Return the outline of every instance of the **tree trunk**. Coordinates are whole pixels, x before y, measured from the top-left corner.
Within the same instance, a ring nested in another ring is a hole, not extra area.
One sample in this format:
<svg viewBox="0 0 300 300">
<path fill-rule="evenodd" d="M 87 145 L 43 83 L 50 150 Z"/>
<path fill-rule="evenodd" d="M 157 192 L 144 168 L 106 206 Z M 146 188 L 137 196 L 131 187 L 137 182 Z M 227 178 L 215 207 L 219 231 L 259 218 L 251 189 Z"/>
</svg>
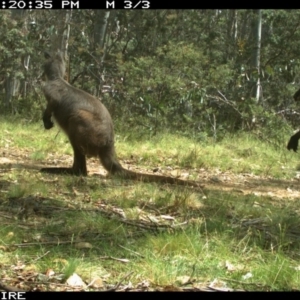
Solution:
<svg viewBox="0 0 300 300">
<path fill-rule="evenodd" d="M 106 46 L 105 48 L 105 43 L 107 32 L 107 28 L 108 22 L 110 15 L 110 11 L 97 10 L 95 13 L 95 17 L 96 17 L 95 21 L 94 32 L 94 39 L 96 54 L 97 61 L 98 63 L 97 70 L 98 72 L 96 88 L 96 96 L 100 96 L 101 86 L 101 75 L 103 72 L 102 67 L 105 59 L 107 48 Z"/>
<path fill-rule="evenodd" d="M 110 15 L 110 11 L 106 11 L 98 10 L 95 13 L 95 17 L 96 17 L 95 21 L 94 32 L 94 41 L 97 48 L 103 49 L 105 44 L 106 33 L 107 29 L 108 22 Z"/>
<path fill-rule="evenodd" d="M 255 63 L 255 67 L 257 70 L 257 75 L 256 94 L 256 101 L 259 102 L 261 97 L 261 90 L 260 77 L 261 73 L 260 66 L 261 45 L 261 41 L 262 23 L 262 18 L 261 11 L 260 8 L 257 12 L 258 17 L 257 22 L 257 31 L 256 48 Z"/>
</svg>

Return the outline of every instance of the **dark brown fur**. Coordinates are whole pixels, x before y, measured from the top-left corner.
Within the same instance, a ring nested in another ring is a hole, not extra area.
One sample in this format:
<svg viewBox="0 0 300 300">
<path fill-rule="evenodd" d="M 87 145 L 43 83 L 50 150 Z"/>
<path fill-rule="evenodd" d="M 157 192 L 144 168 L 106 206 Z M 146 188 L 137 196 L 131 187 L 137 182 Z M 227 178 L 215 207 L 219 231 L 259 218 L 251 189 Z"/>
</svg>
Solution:
<svg viewBox="0 0 300 300">
<path fill-rule="evenodd" d="M 113 174 L 119 174 L 126 178 L 133 179 L 144 179 L 148 181 L 161 182 L 177 184 L 185 184 L 194 186 L 198 186 L 196 182 L 182 180 L 170 177 L 157 175 L 141 174 L 124 169 L 120 164 L 116 156 L 114 142 L 114 131 L 111 117 L 106 107 L 102 104 L 100 100 L 85 92 L 72 86 L 63 79 L 65 71 L 65 65 L 61 54 L 58 52 L 54 57 L 46 53 L 45 56 L 47 60 L 44 66 L 44 73 L 46 80 L 43 91 L 47 101 L 47 106 L 43 114 L 44 128 L 49 129 L 53 127 L 52 116 L 55 118 L 60 127 L 64 130 L 68 137 L 73 148 L 74 154 L 74 160 L 72 168 L 44 168 L 40 171 L 51 173 L 66 173 L 76 175 L 87 175 L 86 157 L 99 157 L 101 162 L 107 171 Z"/>
<path fill-rule="evenodd" d="M 297 152 L 298 146 L 298 142 L 300 138 L 300 130 L 292 136 L 291 137 L 288 143 L 287 148 L 288 150 L 292 150 L 291 149 L 295 152 Z"/>
<path fill-rule="evenodd" d="M 298 146 L 298 142 L 300 138 L 300 130 L 297 132 L 292 136 L 291 137 L 288 143 L 287 148 L 288 150 L 292 150 L 291 149 L 295 152 L 297 152 Z M 293 96 L 293 97 L 296 102 L 300 100 L 300 88 Z"/>
<path fill-rule="evenodd" d="M 293 97 L 296 102 L 300 100 L 300 88 L 294 95 Z"/>
</svg>

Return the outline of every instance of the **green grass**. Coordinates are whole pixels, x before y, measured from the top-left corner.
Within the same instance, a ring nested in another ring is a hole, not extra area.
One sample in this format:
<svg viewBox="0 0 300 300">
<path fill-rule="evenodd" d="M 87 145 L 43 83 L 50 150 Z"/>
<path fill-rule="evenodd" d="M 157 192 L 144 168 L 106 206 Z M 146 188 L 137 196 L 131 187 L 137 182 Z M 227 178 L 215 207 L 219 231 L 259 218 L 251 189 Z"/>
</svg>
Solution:
<svg viewBox="0 0 300 300">
<path fill-rule="evenodd" d="M 199 142 L 178 135 L 163 133 L 151 138 L 122 138 L 123 133 L 119 132 L 116 144 L 117 153 L 122 163 L 137 166 L 139 170 L 151 171 L 158 167 L 167 172 L 170 168 L 182 170 L 189 173 L 191 179 L 204 181 L 204 189 L 128 181 L 110 177 L 90 176 L 86 178 L 43 174 L 38 171 L 40 165 L 50 164 L 67 166 L 72 164 L 72 150 L 63 132 L 57 135 L 58 127 L 45 132 L 41 124 L 30 124 L 7 119 L 0 122 L 0 150 L 5 161 L 0 161 L 0 258 L 0 277 L 8 283 L 29 288 L 39 283 L 40 288 L 54 290 L 65 283 L 66 279 L 75 272 L 87 283 L 98 277 L 102 278 L 104 283 L 102 290 L 120 283 L 126 285 L 130 281 L 134 288 L 147 281 L 151 289 L 191 287 L 205 287 L 216 279 L 224 285 L 235 290 L 299 290 L 300 204 L 297 197 L 290 197 L 288 190 L 298 191 L 299 182 L 293 179 L 297 173 L 299 157 L 285 149 L 286 140 L 282 140 L 282 147 L 276 147 L 245 133 L 228 136 L 216 144 L 209 139 Z M 38 282 L 39 274 L 45 274 L 50 268 L 55 272 L 57 286 Z M 235 186 L 241 175 L 246 173 L 241 185 Z M 219 184 L 209 180 L 214 177 L 222 178 Z M 282 197 L 274 192 L 280 188 L 283 193 Z M 231 181 L 224 181 L 222 175 L 231 177 Z M 251 274 L 251 278 L 243 279 L 247 273 Z M 28 280 L 33 274 L 36 281 Z"/>
</svg>

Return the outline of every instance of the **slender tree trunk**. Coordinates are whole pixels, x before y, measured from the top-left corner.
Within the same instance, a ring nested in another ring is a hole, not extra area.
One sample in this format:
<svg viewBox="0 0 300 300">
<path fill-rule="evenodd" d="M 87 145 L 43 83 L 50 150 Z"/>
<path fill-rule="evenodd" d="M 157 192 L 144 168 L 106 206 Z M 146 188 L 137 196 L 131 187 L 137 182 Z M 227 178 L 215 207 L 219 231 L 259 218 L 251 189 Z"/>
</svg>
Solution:
<svg viewBox="0 0 300 300">
<path fill-rule="evenodd" d="M 261 88 L 260 79 L 261 75 L 260 64 L 261 46 L 261 41 L 262 23 L 262 18 L 261 11 L 260 8 L 257 12 L 258 16 L 257 23 L 257 33 L 256 48 L 255 63 L 255 67 L 257 70 L 257 74 L 258 74 L 257 78 L 256 91 L 256 101 L 259 102 L 261 97 Z"/>
<path fill-rule="evenodd" d="M 255 98 L 257 103 L 259 103 L 261 97 L 260 68 L 260 64 L 261 42 L 261 37 L 262 21 L 261 10 L 254 10 L 254 15 L 252 21 L 252 37 L 251 41 L 254 45 L 252 52 L 250 64 L 251 70 L 251 90 L 250 94 L 252 98 Z M 256 119 L 255 115 L 253 115 L 251 124 L 252 126 L 256 123 Z"/>
<path fill-rule="evenodd" d="M 107 48 L 105 43 L 107 34 L 107 28 L 110 15 L 110 11 L 106 11 L 98 10 L 95 13 L 95 17 L 96 17 L 95 21 L 94 32 L 94 40 L 97 60 L 98 62 L 98 70 L 96 96 L 99 96 L 101 88 L 101 76 L 103 73 L 102 67 L 105 60 Z"/>
<path fill-rule="evenodd" d="M 110 15 L 110 11 L 106 11 L 98 10 L 95 13 L 96 18 L 95 22 L 94 33 L 95 45 L 101 49 L 103 49 L 105 44 L 105 40 L 108 22 Z"/>
<path fill-rule="evenodd" d="M 237 10 L 227 10 L 228 19 L 227 24 L 227 40 L 228 46 L 226 52 L 227 50 L 226 60 L 233 59 L 235 58 L 235 51 L 237 39 L 238 29 L 238 25 L 237 18 L 238 14 Z"/>
</svg>

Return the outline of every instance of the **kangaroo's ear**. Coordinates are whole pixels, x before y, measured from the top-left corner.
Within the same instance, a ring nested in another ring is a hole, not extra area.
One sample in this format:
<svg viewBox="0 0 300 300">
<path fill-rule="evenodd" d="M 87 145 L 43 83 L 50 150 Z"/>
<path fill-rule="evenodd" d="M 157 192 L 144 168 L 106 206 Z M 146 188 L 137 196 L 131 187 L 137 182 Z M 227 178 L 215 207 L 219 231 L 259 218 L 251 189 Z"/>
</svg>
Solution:
<svg viewBox="0 0 300 300">
<path fill-rule="evenodd" d="M 59 59 L 63 59 L 63 55 L 61 51 L 59 50 L 57 50 L 55 56 L 55 57 Z"/>
<path fill-rule="evenodd" d="M 55 56 L 56 59 L 60 61 L 65 62 L 67 59 L 66 54 L 65 56 L 61 50 L 57 50 Z"/>
<path fill-rule="evenodd" d="M 51 58 L 51 56 L 49 52 L 45 51 L 44 53 L 44 57 L 47 59 Z"/>
</svg>

